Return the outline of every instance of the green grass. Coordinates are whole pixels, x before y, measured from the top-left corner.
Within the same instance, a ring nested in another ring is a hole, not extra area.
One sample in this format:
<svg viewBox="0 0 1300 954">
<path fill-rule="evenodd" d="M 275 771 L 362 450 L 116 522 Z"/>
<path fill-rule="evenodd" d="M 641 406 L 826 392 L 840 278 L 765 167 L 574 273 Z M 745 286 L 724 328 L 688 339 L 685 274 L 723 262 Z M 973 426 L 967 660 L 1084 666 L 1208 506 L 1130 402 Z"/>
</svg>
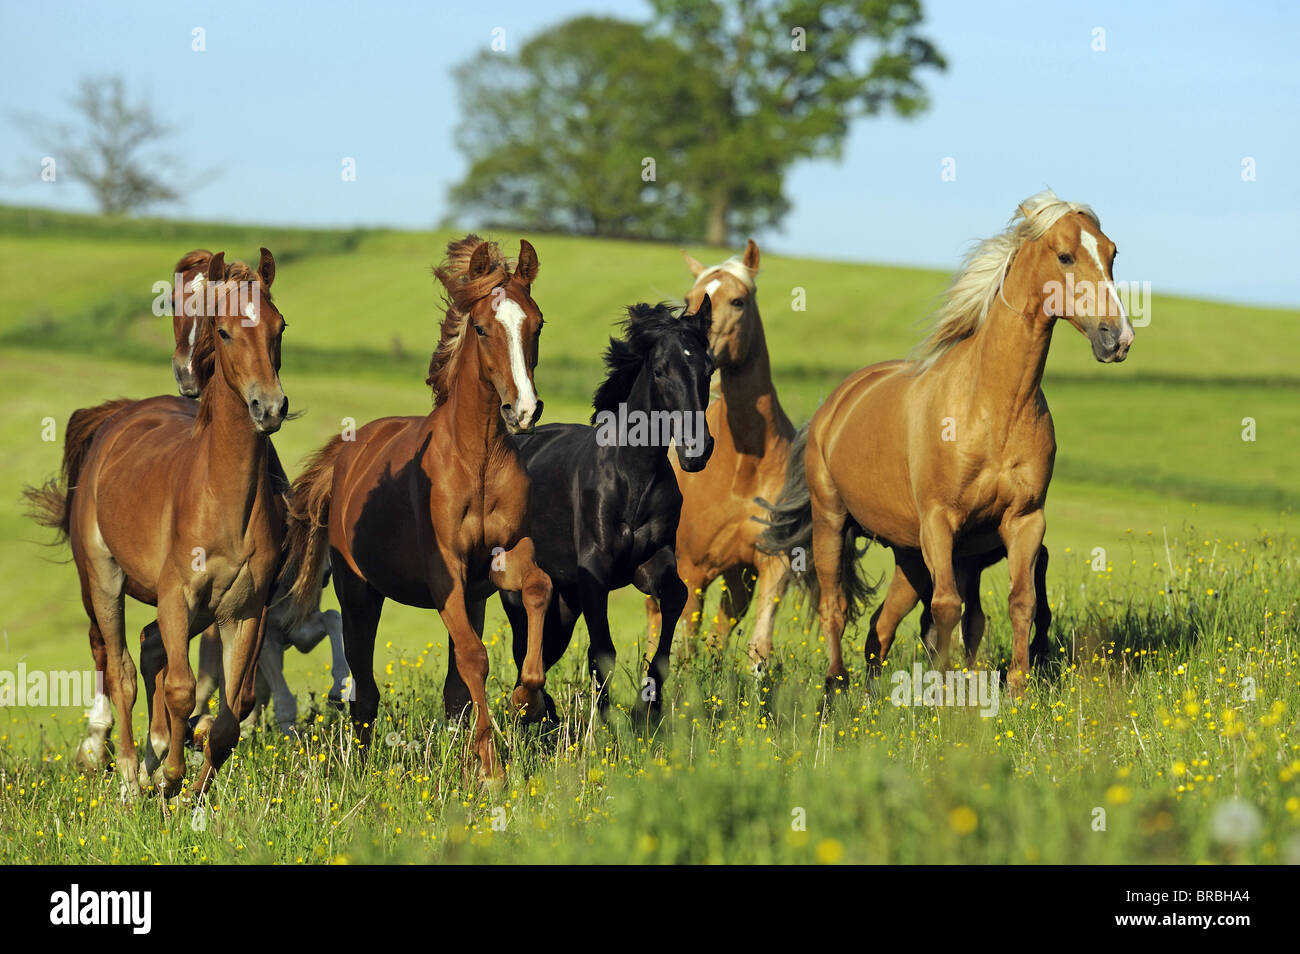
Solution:
<svg viewBox="0 0 1300 954">
<path fill-rule="evenodd" d="M 569 720 L 555 737 L 538 740 L 505 720 L 503 698 L 513 679 L 499 608 L 490 607 L 491 691 L 512 763 L 505 788 L 484 792 L 462 786 L 458 746 L 440 723 L 446 635 L 435 614 L 388 604 L 380 632 L 384 733 L 419 745 L 378 745 L 365 764 L 326 718 L 296 746 L 263 733 L 245 742 L 222 774 L 209 825 L 195 832 L 188 813 L 164 819 L 156 802 L 122 808 L 112 779 L 78 777 L 69 760 L 83 726 L 81 710 L 0 709 L 0 861 L 278 860 L 1018 861 L 1276 861 L 1300 849 L 1295 517 L 1300 498 L 1299 313 L 1158 297 L 1125 365 L 1099 367 L 1072 328 L 1058 329 L 1045 382 L 1060 448 L 1048 505 L 1049 583 L 1063 668 L 1035 682 L 1027 701 L 986 721 L 967 711 L 899 708 L 861 681 L 862 634 L 849 634 L 854 681 L 823 726 L 817 709 L 826 650 L 798 607 L 781 612 L 776 637 L 783 665 L 766 685 L 748 676 L 738 635 L 725 655 L 674 669 L 668 719 L 648 740 L 617 714 L 609 726 L 588 723 L 582 633 L 550 678 Z M 342 419 L 424 411 L 430 403 L 423 379 L 439 313 L 430 269 L 450 233 L 336 232 L 136 220 L 118 222 L 23 209 L 0 209 L 0 373 L 5 383 L 0 429 L 0 670 L 86 668 L 86 625 L 71 565 L 21 513 L 20 487 L 55 471 L 62 445 L 41 441 L 42 421 L 115 396 L 171 392 L 169 321 L 151 316 L 152 286 L 184 251 L 199 245 L 249 259 L 263 243 L 278 255 L 277 301 L 289 319 L 283 380 L 295 408 L 308 410 L 275 439 L 289 469 L 338 430 Z M 764 256 L 759 296 L 782 400 L 793 419 L 803 421 L 842 376 L 862 364 L 906 354 L 948 276 L 936 272 L 779 258 Z M 681 297 L 689 278 L 677 250 L 669 246 L 540 236 L 537 299 L 547 317 L 537 382 L 550 420 L 583 420 L 601 374 L 599 355 L 625 303 Z M 610 606 L 622 666 L 615 698 L 633 699 L 644 610 L 636 593 L 618 593 Z M 1259 812 L 1260 836 L 1237 848 L 1211 840 L 1211 814 L 1229 798 L 1245 799 Z M 1002 665 L 1009 651 L 1004 568 L 984 577 L 991 630 L 983 664 Z M 288 678 L 303 698 L 328 686 L 327 661 L 320 653 L 288 658 Z M 911 665 L 917 639 L 914 615 L 900 637 L 896 665 Z M 149 620 L 147 607 L 128 606 L 129 633 Z M 793 288 L 806 289 L 808 311 L 790 309 Z M 1096 807 L 1107 809 L 1106 833 L 1090 829 Z M 1244 417 L 1255 419 L 1257 441 L 1241 440 Z M 867 556 L 876 574 L 890 566 L 885 553 Z M 691 248 L 698 259 L 715 262 L 725 251 Z M 807 831 L 792 830 L 795 809 L 806 811 Z M 1256 701 L 1243 701 L 1245 678 L 1254 679 Z M 1091 569 L 1100 547 L 1108 570 Z"/>
</svg>

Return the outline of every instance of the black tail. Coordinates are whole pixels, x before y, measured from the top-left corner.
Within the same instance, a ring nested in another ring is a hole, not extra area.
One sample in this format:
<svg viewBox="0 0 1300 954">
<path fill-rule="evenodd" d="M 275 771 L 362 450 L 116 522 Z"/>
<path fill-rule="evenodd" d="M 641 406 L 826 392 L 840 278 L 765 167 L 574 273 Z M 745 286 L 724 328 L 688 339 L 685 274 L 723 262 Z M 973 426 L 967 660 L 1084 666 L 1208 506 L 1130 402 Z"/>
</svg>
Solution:
<svg viewBox="0 0 1300 954">
<path fill-rule="evenodd" d="M 768 527 L 759 538 L 758 547 L 762 552 L 783 557 L 792 568 L 796 581 L 810 593 L 816 607 L 820 602 L 820 590 L 813 558 L 812 508 L 806 474 L 805 459 L 809 427 L 807 423 L 797 432 L 791 445 L 786 478 L 780 497 L 774 504 L 758 497 L 757 502 L 770 512 L 770 520 L 759 520 Z M 858 523 L 849 515 L 843 525 L 839 578 L 846 600 L 846 625 L 854 623 L 875 593 L 876 585 L 867 581 L 859 562 L 865 548 L 858 550 L 857 540 L 864 535 Z"/>
</svg>

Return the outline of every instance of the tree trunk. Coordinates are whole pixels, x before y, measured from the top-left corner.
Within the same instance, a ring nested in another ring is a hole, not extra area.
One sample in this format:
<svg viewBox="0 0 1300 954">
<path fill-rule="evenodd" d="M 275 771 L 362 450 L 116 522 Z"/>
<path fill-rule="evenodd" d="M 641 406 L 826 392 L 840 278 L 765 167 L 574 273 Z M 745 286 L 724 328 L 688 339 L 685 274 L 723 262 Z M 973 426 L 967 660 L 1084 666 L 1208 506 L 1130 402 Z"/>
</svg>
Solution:
<svg viewBox="0 0 1300 954">
<path fill-rule="evenodd" d="M 728 199 L 725 191 L 719 190 L 711 196 L 706 227 L 706 240 L 708 244 L 716 246 L 725 246 L 729 239 L 727 225 Z"/>
</svg>

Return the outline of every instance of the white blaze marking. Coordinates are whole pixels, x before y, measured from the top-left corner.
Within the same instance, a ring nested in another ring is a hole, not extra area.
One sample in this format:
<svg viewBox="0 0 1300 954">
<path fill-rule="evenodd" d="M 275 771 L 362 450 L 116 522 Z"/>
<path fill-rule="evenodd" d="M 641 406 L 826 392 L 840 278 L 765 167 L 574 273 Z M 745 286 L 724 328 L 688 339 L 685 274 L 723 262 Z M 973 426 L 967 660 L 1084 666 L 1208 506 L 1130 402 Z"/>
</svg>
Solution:
<svg viewBox="0 0 1300 954">
<path fill-rule="evenodd" d="M 1121 343 L 1132 342 L 1134 335 L 1130 322 L 1118 293 L 1110 279 L 1106 277 L 1106 270 L 1100 259 L 1097 238 L 1090 232 L 1082 230 L 1080 239 L 1082 246 L 1090 255 L 1096 265 L 1101 277 L 1101 283 L 1115 303 L 1121 319 Z M 1106 314 L 1109 314 L 1109 306 L 1106 306 Z"/>
<path fill-rule="evenodd" d="M 257 325 L 258 321 L 254 305 L 250 302 L 244 307 L 244 314 L 247 320 L 241 322 L 245 327 L 249 327 Z"/>
<path fill-rule="evenodd" d="M 705 286 L 706 294 L 711 298 L 716 291 L 721 286 L 721 279 L 714 279 Z"/>
<path fill-rule="evenodd" d="M 526 316 L 517 302 L 507 298 L 496 308 L 495 317 L 507 332 L 512 374 L 517 392 L 517 405 L 515 409 L 518 419 L 526 424 L 536 407 L 536 396 L 527 373 L 521 331 Z"/>
</svg>

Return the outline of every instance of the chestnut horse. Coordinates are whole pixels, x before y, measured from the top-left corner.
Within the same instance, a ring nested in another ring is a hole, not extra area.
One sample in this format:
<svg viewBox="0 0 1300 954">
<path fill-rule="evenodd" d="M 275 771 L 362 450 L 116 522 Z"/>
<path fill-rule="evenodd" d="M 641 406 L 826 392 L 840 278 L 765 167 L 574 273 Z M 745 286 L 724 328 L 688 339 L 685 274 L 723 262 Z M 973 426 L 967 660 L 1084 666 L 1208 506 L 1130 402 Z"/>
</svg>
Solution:
<svg viewBox="0 0 1300 954">
<path fill-rule="evenodd" d="M 789 581 L 787 563 L 780 556 L 763 553 L 756 546 L 763 527 L 754 518 L 768 515 L 755 498 L 774 499 L 784 486 L 790 445 L 796 431 L 781 407 L 772 379 L 770 360 L 756 298 L 755 277 L 759 268 L 759 249 L 751 238 L 742 256 L 709 268 L 683 252 L 695 282 L 686 297 L 687 313 L 696 313 L 706 295 L 713 306 L 710 343 L 720 378 L 720 396 L 709 406 L 706 421 L 717 442 L 706 470 L 689 474 L 673 461 L 683 499 L 677 538 L 677 566 L 688 591 L 681 653 L 688 656 L 700 625 L 705 594 L 711 583 L 721 575 L 724 588 L 710 643 L 720 649 L 755 596 L 757 605 L 753 631 L 748 644 L 750 659 L 763 666 L 771 654 L 774 611 Z M 647 598 L 652 645 L 663 625 L 656 601 Z"/>
<path fill-rule="evenodd" d="M 215 622 L 220 629 L 229 676 L 219 715 L 204 742 L 205 759 L 195 791 L 202 794 L 239 739 L 238 721 L 253 704 L 253 674 L 272 586 L 283 557 L 284 511 L 268 473 L 269 437 L 284 421 L 289 405 L 279 380 L 280 347 L 285 322 L 269 296 L 276 269 L 271 253 L 263 248 L 257 271 L 215 254 L 205 268 L 203 318 L 196 334 L 199 352 L 213 354 L 211 377 L 202 389 L 196 417 L 188 403 L 173 397 L 114 402 L 73 413 L 65 437 L 62 488 L 55 482 L 26 491 L 37 519 L 68 538 L 80 579 L 97 671 L 102 671 L 120 724 L 121 746 L 117 760 L 126 798 L 138 796 L 140 783 L 130 717 L 136 694 L 136 670 L 124 637 L 124 599 L 127 594 L 158 607 L 158 625 L 166 652 L 165 700 L 170 726 L 169 754 L 154 783 L 167 798 L 179 792 L 185 773 L 183 742 L 196 686 L 188 657 L 189 638 Z M 105 752 L 89 753 L 91 762 L 103 762 Z"/>
<path fill-rule="evenodd" d="M 962 593 L 957 566 L 962 559 L 1006 548 L 1009 567 L 1013 657 L 1007 683 L 1021 691 L 1028 674 L 1030 628 L 1037 611 L 1035 574 L 1045 529 L 1044 504 L 1056 450 L 1052 419 L 1040 385 L 1055 321 L 1064 317 L 1087 337 L 1099 363 L 1124 360 L 1135 335 L 1111 280 L 1115 248 L 1089 207 L 1060 200 L 1049 189 L 1024 201 L 1004 232 L 979 244 L 954 279 L 918 360 L 870 366 L 847 377 L 798 435 L 788 481 L 762 542 L 768 552 L 790 554 L 795 547 L 811 547 L 822 630 L 829 647 L 828 690 L 840 686 L 847 674 L 841 657 L 841 633 L 871 589 L 860 575 L 854 538 L 862 534 L 891 545 L 900 563 L 885 604 L 894 608 L 878 618 L 866 646 L 869 665 L 884 657 L 905 603 L 910 610 L 931 580 L 935 654 L 940 668 L 947 668 L 950 637 L 961 616 Z"/>
<path fill-rule="evenodd" d="M 438 610 L 454 644 L 454 665 L 476 710 L 474 745 L 484 777 L 499 777 L 486 694 L 488 656 L 480 636 L 483 606 L 493 589 L 521 592 L 527 616 L 527 656 L 511 704 L 530 721 L 544 717 L 542 647 L 543 618 L 552 593 L 549 577 L 535 564 L 532 538 L 526 535 L 528 480 L 507 434 L 530 431 L 542 411 L 532 381 L 543 317 L 530 293 L 540 265 L 532 245 L 522 240 L 514 271 L 495 244 L 471 235 L 448 245 L 446 262 L 434 271 L 446 290 L 446 313 L 427 379 L 435 393 L 433 412 L 423 417 L 388 417 L 366 424 L 350 440 L 337 437 L 316 453 L 292 489 L 289 560 L 296 575 L 291 597 L 305 611 L 315 606 L 324 560 L 329 556 L 343 619 L 345 647 L 356 690 L 351 715 L 360 742 L 369 743 L 380 694 L 373 673 L 374 640 L 384 599 Z"/>
</svg>

